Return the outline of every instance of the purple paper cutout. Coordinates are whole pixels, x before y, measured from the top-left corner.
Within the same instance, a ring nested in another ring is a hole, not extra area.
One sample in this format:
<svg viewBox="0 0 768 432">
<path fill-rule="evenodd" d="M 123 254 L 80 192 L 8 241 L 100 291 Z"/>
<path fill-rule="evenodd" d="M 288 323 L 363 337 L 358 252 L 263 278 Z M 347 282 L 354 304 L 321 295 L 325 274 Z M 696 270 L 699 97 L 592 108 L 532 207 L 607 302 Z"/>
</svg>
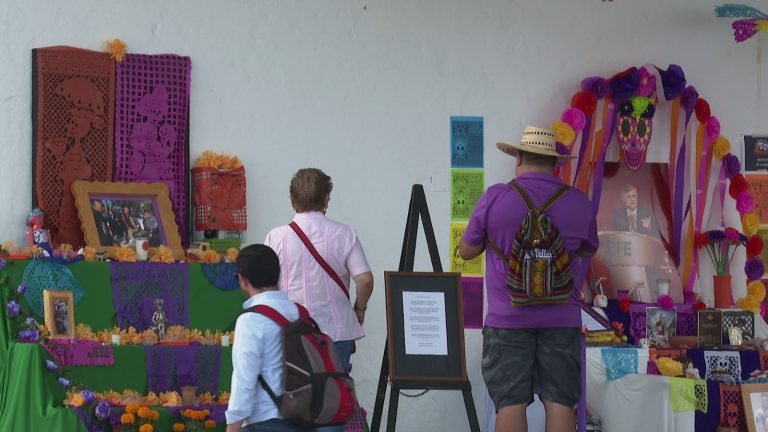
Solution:
<svg viewBox="0 0 768 432">
<path fill-rule="evenodd" d="M 484 286 L 482 277 L 461 277 L 463 318 L 465 329 L 483 329 Z"/>
<path fill-rule="evenodd" d="M 220 346 L 212 346 L 193 344 L 188 346 L 171 346 L 151 345 L 145 346 L 147 371 L 148 389 L 157 393 L 171 391 L 181 392 L 181 387 L 189 385 L 198 387 L 198 394 L 208 392 L 212 394 L 218 394 L 218 382 L 220 366 L 221 350 Z"/>
<path fill-rule="evenodd" d="M 114 362 L 112 347 L 95 341 L 81 340 L 49 339 L 48 344 L 41 344 L 51 356 L 56 359 L 61 366 L 112 366 Z"/>
<path fill-rule="evenodd" d="M 115 180 L 127 182 L 162 182 L 168 184 L 170 197 L 183 245 L 188 248 L 187 224 L 189 214 L 187 181 L 189 168 L 187 126 L 190 96 L 191 58 L 172 55 L 149 55 L 127 54 L 124 61 L 117 63 L 116 73 L 115 128 Z"/>
<path fill-rule="evenodd" d="M 143 331 L 150 327 L 145 324 L 151 322 L 151 314 L 147 322 L 145 309 L 142 305 L 148 299 L 154 300 L 161 298 L 165 300 L 164 310 L 168 319 L 172 318 L 176 321 L 170 321 L 170 325 L 178 324 L 188 327 L 188 266 L 184 264 L 144 263 L 131 263 L 111 262 L 111 269 L 113 298 L 118 326 L 123 329 L 133 326 L 138 331 Z"/>
</svg>

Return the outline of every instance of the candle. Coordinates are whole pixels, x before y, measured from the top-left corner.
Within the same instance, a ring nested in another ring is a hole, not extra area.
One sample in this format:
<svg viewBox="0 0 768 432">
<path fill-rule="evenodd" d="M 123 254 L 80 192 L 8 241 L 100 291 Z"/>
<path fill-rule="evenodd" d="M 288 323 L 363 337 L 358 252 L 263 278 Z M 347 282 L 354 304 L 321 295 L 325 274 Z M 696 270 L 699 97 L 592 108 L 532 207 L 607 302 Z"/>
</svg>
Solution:
<svg viewBox="0 0 768 432">
<path fill-rule="evenodd" d="M 222 335 L 221 338 L 221 346 L 223 346 L 225 347 L 230 345 L 230 339 L 229 335 Z"/>
<path fill-rule="evenodd" d="M 111 334 L 112 344 L 115 345 L 120 345 L 121 337 L 121 335 L 117 334 L 113 334 L 112 336 Z"/>
</svg>

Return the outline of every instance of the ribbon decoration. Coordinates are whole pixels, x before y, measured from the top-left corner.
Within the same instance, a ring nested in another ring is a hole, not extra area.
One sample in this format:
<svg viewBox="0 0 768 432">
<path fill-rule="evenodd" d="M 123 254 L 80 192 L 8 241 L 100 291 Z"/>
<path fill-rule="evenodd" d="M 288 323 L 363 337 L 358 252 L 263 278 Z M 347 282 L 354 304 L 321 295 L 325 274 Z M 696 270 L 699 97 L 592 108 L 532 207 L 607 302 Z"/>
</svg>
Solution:
<svg viewBox="0 0 768 432">
<path fill-rule="evenodd" d="M 615 115 L 616 107 L 612 99 L 606 99 L 604 111 L 604 121 L 602 130 L 598 134 L 601 139 L 600 146 L 596 162 L 595 169 L 593 193 L 591 197 L 594 216 L 598 214 L 602 189 L 602 184 L 604 172 L 604 165 L 606 152 L 611 140 L 616 122 L 616 117 Z M 609 122 L 606 125 L 605 121 Z"/>
<path fill-rule="evenodd" d="M 674 258 L 676 263 L 680 263 L 681 237 L 684 218 L 683 210 L 686 166 L 685 168 L 686 147 L 685 132 L 675 159 L 670 160 L 676 160 L 673 176 L 674 178 L 674 190 L 672 198 L 673 202 L 673 236 L 672 241 L 674 252 Z M 679 98 L 678 98 L 672 110 L 680 111 Z M 690 112 L 686 114 L 685 127 L 687 129 L 691 114 Z M 673 127 L 676 133 L 677 127 Z"/>
</svg>

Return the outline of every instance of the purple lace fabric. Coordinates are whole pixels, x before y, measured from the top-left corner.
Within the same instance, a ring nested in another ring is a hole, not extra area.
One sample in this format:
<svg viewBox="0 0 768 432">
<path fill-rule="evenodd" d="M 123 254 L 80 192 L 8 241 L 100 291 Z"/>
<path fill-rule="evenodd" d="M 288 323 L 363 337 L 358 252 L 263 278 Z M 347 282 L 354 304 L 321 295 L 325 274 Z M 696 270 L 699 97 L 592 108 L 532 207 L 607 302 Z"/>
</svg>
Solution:
<svg viewBox="0 0 768 432">
<path fill-rule="evenodd" d="M 189 141 L 187 133 L 190 94 L 191 58 L 172 55 L 149 55 L 127 54 L 124 61 L 117 63 L 116 73 L 115 160 L 115 180 L 127 182 L 162 182 L 168 185 L 170 196 L 183 245 L 189 247 L 189 237 L 186 233 L 189 222 Z"/>
<path fill-rule="evenodd" d="M 128 263 L 112 262 L 111 267 L 112 290 L 118 325 L 121 329 L 131 326 L 140 331 L 146 330 L 152 326 L 152 315 L 155 309 L 155 299 L 163 299 L 167 322 L 166 328 L 173 325 L 179 325 L 188 326 L 188 266 L 184 264 L 144 263 Z"/>
<path fill-rule="evenodd" d="M 114 362 L 112 347 L 95 341 L 77 340 L 74 341 L 49 339 L 48 344 L 42 344 L 48 353 L 53 357 L 63 366 L 112 366 Z"/>
<path fill-rule="evenodd" d="M 675 307 L 677 310 L 676 335 L 681 336 L 691 336 L 697 334 L 696 315 L 693 304 L 676 304 Z M 635 340 L 646 337 L 646 308 L 651 307 L 659 307 L 654 304 L 632 304 L 630 307 L 630 334 Z"/>
<path fill-rule="evenodd" d="M 212 394 L 218 394 L 218 383 L 220 364 L 221 350 L 220 346 L 210 346 L 194 344 L 187 346 L 172 346 L 150 345 L 145 346 L 148 385 L 148 389 L 157 393 L 169 391 L 176 391 L 181 393 L 181 386 L 198 386 L 198 393 L 210 392 Z"/>
</svg>

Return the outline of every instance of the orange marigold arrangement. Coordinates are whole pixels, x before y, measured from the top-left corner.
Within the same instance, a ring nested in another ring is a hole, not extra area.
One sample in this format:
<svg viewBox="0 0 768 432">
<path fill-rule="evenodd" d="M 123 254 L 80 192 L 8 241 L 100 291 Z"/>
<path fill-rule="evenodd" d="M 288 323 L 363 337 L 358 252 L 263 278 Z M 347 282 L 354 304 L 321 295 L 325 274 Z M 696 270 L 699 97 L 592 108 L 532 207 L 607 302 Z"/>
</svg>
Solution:
<svg viewBox="0 0 768 432">
<path fill-rule="evenodd" d="M 178 424 L 178 431 L 202 431 L 203 428 L 208 430 L 215 429 L 217 423 L 210 416 L 211 414 L 209 410 L 205 409 L 201 410 L 186 409 L 181 412 L 184 423 L 176 423 L 173 428 L 176 432 Z"/>
<path fill-rule="evenodd" d="M 154 410 L 145 405 L 140 405 L 139 403 L 132 402 L 125 404 L 125 413 L 121 416 L 120 421 L 122 425 L 121 432 L 153 432 L 154 430 L 153 422 L 159 420 L 160 416 L 159 411 Z"/>
</svg>

